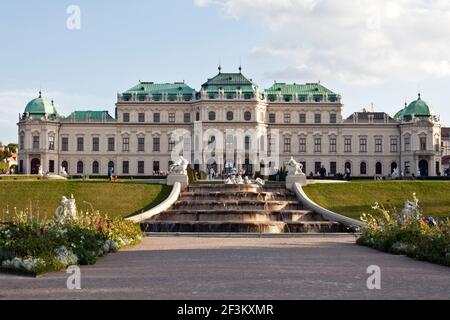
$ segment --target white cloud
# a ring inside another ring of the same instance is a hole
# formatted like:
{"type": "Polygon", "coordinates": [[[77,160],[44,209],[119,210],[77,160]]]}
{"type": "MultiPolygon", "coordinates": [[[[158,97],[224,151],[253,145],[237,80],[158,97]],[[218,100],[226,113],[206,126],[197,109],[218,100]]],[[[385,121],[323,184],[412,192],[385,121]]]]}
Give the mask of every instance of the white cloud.
{"type": "Polygon", "coordinates": [[[282,75],[293,78],[307,75],[315,79],[339,80],[349,83],[368,84],[380,83],[386,80],[399,79],[417,80],[450,77],[450,1],[444,0],[357,0],[213,0],[195,0],[198,6],[218,6],[225,16],[235,19],[251,19],[267,28],[268,35],[265,42],[250,52],[251,58],[274,57],[283,58],[288,69],[275,71],[267,76],[282,75]]]}

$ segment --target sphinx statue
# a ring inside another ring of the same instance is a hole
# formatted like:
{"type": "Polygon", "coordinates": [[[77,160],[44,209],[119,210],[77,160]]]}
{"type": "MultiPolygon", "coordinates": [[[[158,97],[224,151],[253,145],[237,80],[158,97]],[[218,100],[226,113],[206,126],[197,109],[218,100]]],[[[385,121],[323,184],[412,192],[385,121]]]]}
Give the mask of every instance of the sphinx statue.
{"type": "Polygon", "coordinates": [[[185,157],[180,156],[180,159],[176,162],[170,166],[169,170],[171,175],[187,175],[187,170],[189,163],[189,161],[184,158],[185,157]]]}
{"type": "Polygon", "coordinates": [[[299,176],[304,174],[303,171],[303,165],[294,160],[294,158],[290,158],[292,159],[288,162],[287,167],[288,176],[299,176]]]}

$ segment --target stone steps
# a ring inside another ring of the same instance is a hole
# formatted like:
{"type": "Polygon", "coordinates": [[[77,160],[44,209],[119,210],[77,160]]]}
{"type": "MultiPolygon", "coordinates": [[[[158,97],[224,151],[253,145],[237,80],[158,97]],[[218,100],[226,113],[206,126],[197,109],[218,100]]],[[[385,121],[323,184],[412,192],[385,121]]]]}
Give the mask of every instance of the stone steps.
{"type": "Polygon", "coordinates": [[[326,233],[341,233],[349,231],[340,223],[326,220],[323,216],[315,212],[305,209],[304,205],[298,201],[296,195],[279,185],[270,185],[262,187],[257,185],[246,185],[205,184],[189,186],[188,190],[182,193],[179,200],[168,210],[141,224],[144,232],[191,233],[326,233]]]}
{"type": "Polygon", "coordinates": [[[226,222],[212,221],[207,222],[203,221],[151,221],[142,223],[142,228],[144,232],[197,233],[206,233],[210,232],[217,233],[299,233],[323,233],[346,232],[342,225],[336,222],[325,221],[303,222],[290,223],[280,222],[251,222],[229,221],[226,222]]]}
{"type": "Polygon", "coordinates": [[[175,203],[172,209],[183,210],[192,210],[196,209],[201,210],[221,210],[225,209],[230,210],[245,210],[249,209],[256,210],[275,211],[286,210],[303,210],[304,206],[297,201],[266,201],[244,200],[194,200],[181,200],[175,203]]]}
{"type": "Polygon", "coordinates": [[[171,221],[175,220],[180,221],[218,221],[227,222],[231,221],[250,222],[273,222],[280,221],[287,222],[310,221],[319,221],[324,219],[321,216],[307,210],[288,210],[274,211],[252,210],[201,210],[197,209],[187,210],[182,210],[170,209],[154,218],[152,221],[171,221]]]}

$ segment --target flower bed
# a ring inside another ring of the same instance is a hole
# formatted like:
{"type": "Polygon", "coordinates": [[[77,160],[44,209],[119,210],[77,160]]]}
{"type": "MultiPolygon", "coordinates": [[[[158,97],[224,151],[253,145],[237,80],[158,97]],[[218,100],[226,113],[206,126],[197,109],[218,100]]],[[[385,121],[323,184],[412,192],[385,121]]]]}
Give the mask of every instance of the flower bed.
{"type": "Polygon", "coordinates": [[[111,252],[115,252],[122,248],[136,244],[143,238],[139,225],[120,219],[109,219],[97,213],[84,213],[78,214],[77,219],[67,219],[61,222],[54,220],[43,220],[32,218],[32,215],[23,213],[17,214],[13,222],[0,222],[0,270],[6,272],[22,273],[34,275],[60,270],[72,265],[90,265],[95,263],[99,257],[111,252]]]}
{"type": "Polygon", "coordinates": [[[422,211],[419,206],[419,201],[414,193],[412,201],[407,201],[404,210],[399,214],[395,210],[391,211],[377,204],[373,208],[378,214],[363,214],[361,220],[365,222],[367,226],[360,237],[357,241],[358,244],[363,245],[379,250],[396,254],[403,254],[416,259],[435,263],[450,266],[450,219],[446,219],[436,220],[432,218],[424,218],[422,211]]]}

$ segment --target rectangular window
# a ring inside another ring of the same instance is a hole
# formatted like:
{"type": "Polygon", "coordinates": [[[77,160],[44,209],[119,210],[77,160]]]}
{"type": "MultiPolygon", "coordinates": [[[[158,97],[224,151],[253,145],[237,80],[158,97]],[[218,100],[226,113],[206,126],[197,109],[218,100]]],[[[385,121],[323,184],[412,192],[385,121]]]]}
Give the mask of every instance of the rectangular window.
{"type": "Polygon", "coordinates": [[[270,113],[269,116],[269,123],[276,123],[276,114],[274,113],[270,113]]]}
{"type": "Polygon", "coordinates": [[[337,139],[335,138],[330,138],[330,152],[337,152],[337,139]]]}
{"type": "Polygon", "coordinates": [[[320,174],[320,171],[322,166],[321,162],[315,162],[315,174],[318,175],[320,174]]]}
{"type": "Polygon", "coordinates": [[[62,143],[61,147],[62,151],[68,151],[69,147],[68,149],[69,143],[69,139],[67,137],[63,137],[62,139],[62,143]]]}
{"type": "Polygon", "coordinates": [[[145,150],[145,138],[143,137],[139,137],[138,140],[138,152],[144,152],[145,150]]]}
{"type": "Polygon", "coordinates": [[[171,139],[169,140],[168,151],[171,152],[175,149],[175,141],[171,139]]]}
{"type": "Polygon", "coordinates": [[[77,151],[79,152],[83,152],[84,150],[84,138],[82,137],[78,137],[77,140],[77,151]]]}
{"type": "Polygon", "coordinates": [[[330,174],[332,175],[336,175],[337,173],[337,163],[335,162],[330,162],[330,174]]]}
{"type": "Polygon", "coordinates": [[[306,138],[299,138],[299,152],[304,153],[306,152],[306,138]]]}
{"type": "Polygon", "coordinates": [[[115,151],[115,139],[114,137],[110,137],[109,139],[108,137],[108,151],[111,152],[115,151]]]}
{"type": "Polygon", "coordinates": [[[153,122],[156,123],[160,123],[160,113],[154,113],[153,116],[153,122]]]}
{"type": "Polygon", "coordinates": [[[160,152],[160,139],[159,137],[155,137],[154,139],[153,137],[153,152],[160,152]]]}
{"type": "Polygon", "coordinates": [[[190,123],[191,121],[191,114],[189,113],[184,113],[184,123],[190,123]]]}
{"type": "Polygon", "coordinates": [[[306,123],[306,114],[302,113],[300,113],[299,116],[299,123],[304,124],[306,123]]]}
{"type": "Polygon", "coordinates": [[[284,138],[284,152],[286,153],[290,153],[291,151],[291,138],[284,138]]]}
{"type": "Polygon", "coordinates": [[[158,161],[153,161],[153,170],[154,174],[159,174],[160,170],[160,162],[158,161]]]}
{"type": "Polygon", "coordinates": [[[344,141],[344,152],[352,152],[352,139],[350,138],[345,138],[344,141]]]}
{"type": "Polygon", "coordinates": [[[128,137],[124,137],[123,140],[123,151],[125,152],[129,152],[130,150],[129,139],[128,137]]]}
{"type": "Polygon", "coordinates": [[[169,113],[169,123],[174,123],[175,121],[175,113],[169,113]]]}
{"type": "Polygon", "coordinates": [[[33,136],[33,148],[34,150],[38,150],[40,146],[39,136],[33,136]]]}
{"type": "Polygon", "coordinates": [[[393,152],[398,152],[398,139],[396,138],[392,138],[391,140],[390,147],[390,151],[393,152]]]}
{"type": "Polygon", "coordinates": [[[23,134],[21,135],[20,136],[19,149],[22,150],[24,149],[24,136],[23,134]]]}
{"type": "Polygon", "coordinates": [[[404,141],[405,147],[405,152],[407,152],[411,151],[411,139],[409,136],[404,138],[406,140],[404,141]]]}
{"type": "Polygon", "coordinates": [[[19,173],[23,173],[24,172],[23,161],[24,160],[20,160],[19,163],[19,173]]]}
{"type": "Polygon", "coordinates": [[[291,114],[289,113],[285,113],[284,116],[284,123],[288,124],[291,123],[291,114]]]}
{"type": "Polygon", "coordinates": [[[364,153],[367,152],[367,138],[360,138],[360,149],[359,151],[364,153]]]}
{"type": "Polygon", "coordinates": [[[123,161],[123,169],[122,167],[123,174],[129,174],[129,161],[123,161]]]}
{"type": "Polygon", "coordinates": [[[248,151],[251,149],[251,140],[249,136],[246,136],[245,139],[245,150],[248,151]]]}
{"type": "Polygon", "coordinates": [[[98,152],[100,148],[99,147],[100,140],[99,137],[93,137],[92,142],[92,151],[94,152],[98,152]]]}
{"type": "Polygon", "coordinates": [[[427,141],[426,137],[421,137],[420,140],[420,150],[422,151],[426,151],[427,149],[427,141]]]}
{"type": "Polygon", "coordinates": [[[55,171],[55,161],[53,160],[49,160],[49,171],[50,173],[54,173],[55,171]]]}
{"type": "Polygon", "coordinates": [[[411,162],[407,161],[404,163],[405,173],[406,174],[410,174],[411,170],[410,172],[410,163],[411,162]]]}
{"type": "Polygon", "coordinates": [[[139,113],[138,116],[138,120],[140,123],[144,123],[145,121],[145,113],[139,113]]]}
{"type": "Polygon", "coordinates": [[[321,114],[315,114],[315,119],[314,117],[315,121],[315,124],[320,124],[321,122],[321,114]]]}
{"type": "Polygon", "coordinates": [[[50,151],[54,151],[55,149],[55,137],[53,136],[49,136],[49,149],[50,151]]]}
{"type": "Polygon", "coordinates": [[[330,114],[330,123],[333,124],[337,123],[337,115],[335,114],[330,114]]]}
{"type": "Polygon", "coordinates": [[[319,138],[315,138],[314,141],[314,152],[321,152],[321,140],[323,139],[319,138]]]}
{"type": "Polygon", "coordinates": [[[145,165],[144,161],[138,161],[138,174],[144,174],[145,172],[145,165]]]}
{"type": "Polygon", "coordinates": [[[130,122],[130,114],[128,113],[123,113],[123,122],[127,123],[130,122]]]}
{"type": "MultiPolygon", "coordinates": [[[[383,141],[381,138],[376,138],[375,141],[375,152],[379,153],[383,152],[383,147],[382,149],[383,141]]],[[[391,153],[392,151],[392,139],[391,141],[391,153]]]]}

